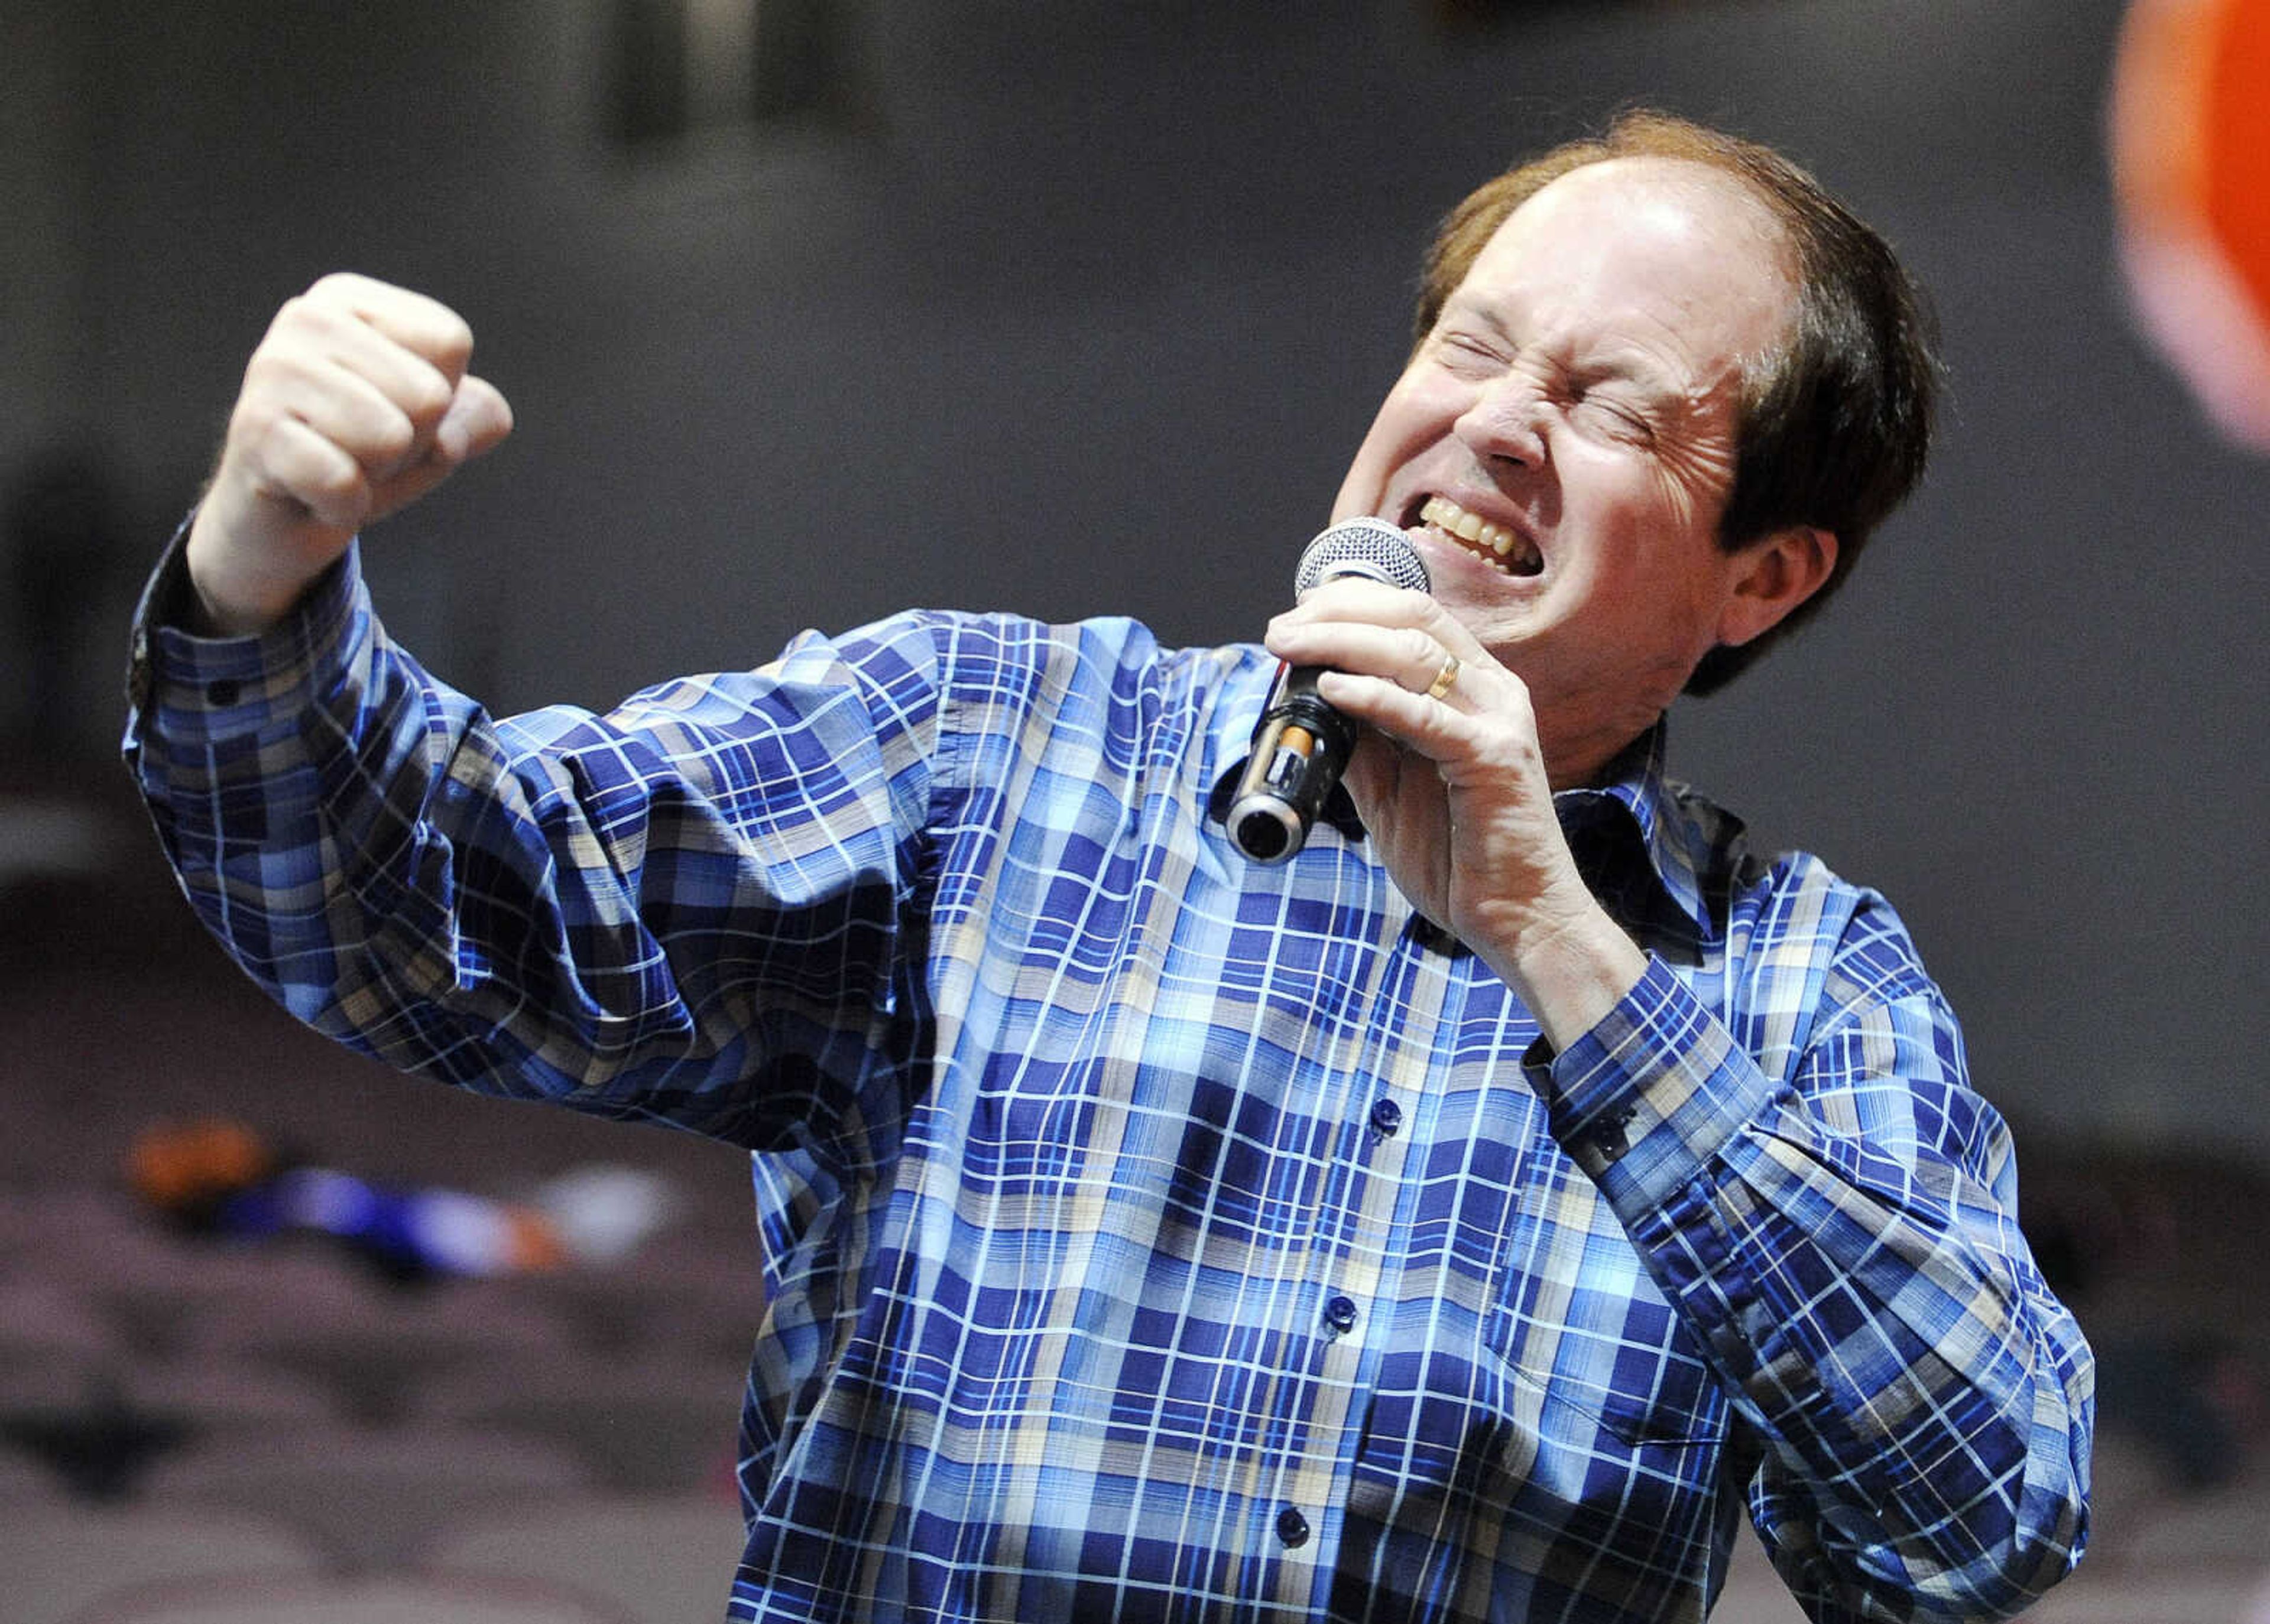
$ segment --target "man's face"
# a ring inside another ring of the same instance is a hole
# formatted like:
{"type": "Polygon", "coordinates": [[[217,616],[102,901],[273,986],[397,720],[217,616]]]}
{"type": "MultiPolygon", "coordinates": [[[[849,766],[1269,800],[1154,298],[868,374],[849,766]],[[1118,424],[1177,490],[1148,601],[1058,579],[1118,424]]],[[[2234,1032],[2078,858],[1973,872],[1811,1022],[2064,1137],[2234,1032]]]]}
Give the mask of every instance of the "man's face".
{"type": "Polygon", "coordinates": [[[1433,594],[1529,686],[1554,777],[1587,774],[1659,715],[1711,646],[1754,634],[1736,604],[1748,555],[1723,552],[1716,536],[1733,472],[1742,369],[1776,352],[1795,303],[1769,216],[1732,182],[1695,165],[1640,158],[1586,167],[1553,182],[1513,213],[1488,241],[1384,402],[1347,472],[1333,515],[1376,515],[1406,528],[1432,575],[1433,594]]]}

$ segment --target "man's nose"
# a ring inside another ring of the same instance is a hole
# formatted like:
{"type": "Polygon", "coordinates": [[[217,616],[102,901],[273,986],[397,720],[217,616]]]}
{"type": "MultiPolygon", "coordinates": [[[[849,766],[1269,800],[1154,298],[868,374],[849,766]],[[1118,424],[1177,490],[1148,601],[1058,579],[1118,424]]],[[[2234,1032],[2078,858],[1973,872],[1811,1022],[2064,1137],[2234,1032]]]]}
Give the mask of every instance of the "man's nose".
{"type": "Polygon", "coordinates": [[[1546,404],[1536,381],[1510,371],[1483,384],[1453,426],[1458,435],[1481,460],[1511,462],[1528,468],[1541,465],[1547,452],[1541,421],[1546,404]]]}

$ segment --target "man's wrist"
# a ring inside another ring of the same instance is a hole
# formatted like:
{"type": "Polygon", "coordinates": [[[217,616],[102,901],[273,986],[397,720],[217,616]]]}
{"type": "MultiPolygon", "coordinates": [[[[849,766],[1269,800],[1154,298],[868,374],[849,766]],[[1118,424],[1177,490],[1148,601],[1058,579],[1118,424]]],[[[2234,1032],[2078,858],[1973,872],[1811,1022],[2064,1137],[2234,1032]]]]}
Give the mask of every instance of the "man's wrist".
{"type": "Polygon", "coordinates": [[[198,512],[185,545],[182,562],[189,590],[183,595],[182,608],[190,619],[184,628],[202,636],[242,636],[263,634],[284,619],[308,585],[308,580],[245,570],[242,547],[233,546],[220,521],[212,518],[211,501],[198,512]]]}
{"type": "Polygon", "coordinates": [[[1528,1007],[1548,1043],[1563,1049],[1593,1028],[1628,996],[1647,968],[1648,956],[1587,891],[1580,903],[1560,909],[1540,908],[1510,923],[1502,950],[1482,952],[1528,1007]]]}

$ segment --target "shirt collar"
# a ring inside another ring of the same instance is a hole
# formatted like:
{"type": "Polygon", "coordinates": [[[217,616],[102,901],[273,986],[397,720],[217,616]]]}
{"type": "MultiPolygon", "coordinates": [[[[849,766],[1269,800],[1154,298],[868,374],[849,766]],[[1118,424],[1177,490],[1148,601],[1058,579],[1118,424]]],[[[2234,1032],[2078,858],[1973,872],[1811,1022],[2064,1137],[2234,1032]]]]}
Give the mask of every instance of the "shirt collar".
{"type": "Polygon", "coordinates": [[[1558,792],[1554,807],[1580,871],[1595,896],[1647,945],[1689,960],[1713,932],[1705,879],[1740,828],[1739,821],[1712,807],[1702,820],[1665,775],[1666,728],[1660,719],[1608,763],[1598,785],[1558,792]]]}
{"type": "MultiPolygon", "coordinates": [[[[1598,785],[1555,793],[1555,811],[1580,870],[1597,899],[1647,946],[1690,962],[1712,931],[1703,876],[1714,853],[1723,851],[1741,827],[1738,820],[1712,808],[1708,827],[1697,827],[1664,775],[1666,729],[1660,720],[1609,761],[1598,785]]],[[[1362,824],[1345,789],[1335,785],[1319,818],[1353,845],[1365,838],[1362,824]]],[[[1221,823],[1246,762],[1243,757],[1217,779],[1208,797],[1207,818],[1221,823]]]]}

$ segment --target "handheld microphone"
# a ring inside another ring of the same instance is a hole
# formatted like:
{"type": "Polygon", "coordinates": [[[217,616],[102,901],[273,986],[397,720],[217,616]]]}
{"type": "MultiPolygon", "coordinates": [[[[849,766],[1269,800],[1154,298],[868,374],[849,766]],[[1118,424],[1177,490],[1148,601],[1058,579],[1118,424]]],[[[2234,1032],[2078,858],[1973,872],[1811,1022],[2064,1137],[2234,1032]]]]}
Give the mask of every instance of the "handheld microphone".
{"type": "MultiPolygon", "coordinates": [[[[1357,725],[1316,694],[1319,668],[1280,665],[1276,683],[1252,738],[1251,752],[1224,818],[1232,842],[1249,860],[1269,866],[1286,862],[1300,850],[1332,790],[1339,784],[1357,737],[1357,725]]],[[[1326,581],[1354,575],[1423,592],[1430,587],[1426,567],[1402,531],[1382,519],[1361,517],[1333,525],[1311,540],[1296,568],[1295,596],[1326,581]]]]}

